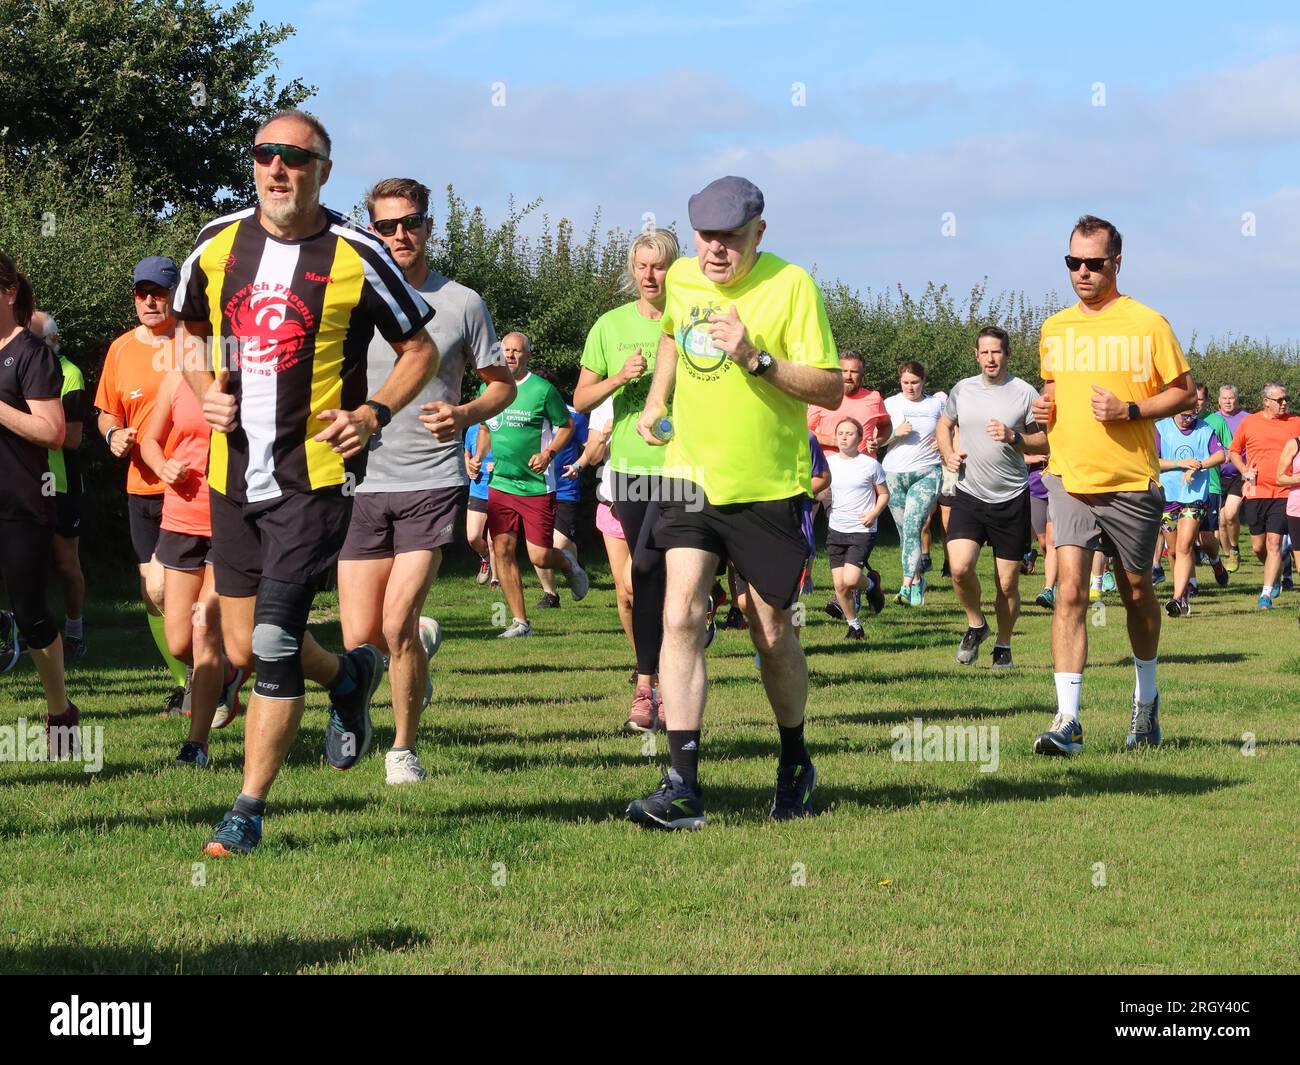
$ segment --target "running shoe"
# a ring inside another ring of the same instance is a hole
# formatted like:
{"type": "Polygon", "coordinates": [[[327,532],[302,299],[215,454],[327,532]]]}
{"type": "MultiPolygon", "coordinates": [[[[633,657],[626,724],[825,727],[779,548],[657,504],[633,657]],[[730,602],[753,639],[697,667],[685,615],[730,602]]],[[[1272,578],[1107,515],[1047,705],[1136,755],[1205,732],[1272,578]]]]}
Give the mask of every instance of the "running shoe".
{"type": "Polygon", "coordinates": [[[1230,580],[1230,576],[1229,572],[1221,558],[1213,565],[1213,571],[1216,582],[1219,587],[1227,587],[1230,580]]]}
{"type": "Polygon", "coordinates": [[[904,584],[900,586],[895,598],[898,604],[904,606],[910,606],[911,602],[910,586],[904,584]]]}
{"type": "Polygon", "coordinates": [[[687,787],[679,774],[673,768],[663,775],[659,788],[647,798],[632,801],[627,808],[626,817],[636,823],[668,830],[697,830],[707,823],[700,789],[687,787]]]}
{"type": "Polygon", "coordinates": [[[885,601],[881,576],[877,571],[870,569],[866,572],[873,586],[866,593],[866,600],[873,615],[878,615],[883,609],[885,601]]]}
{"type": "Polygon", "coordinates": [[[554,593],[544,593],[535,606],[539,609],[555,609],[560,608],[561,604],[560,596],[554,593]]]}
{"type": "Polygon", "coordinates": [[[959,646],[956,656],[957,662],[964,665],[972,664],[977,660],[981,644],[991,636],[991,631],[986,621],[978,628],[968,626],[959,646]]]}
{"type": "Polygon", "coordinates": [[[910,591],[910,606],[915,607],[919,607],[925,605],[925,592],[927,584],[924,578],[919,578],[913,582],[910,591]]]}
{"type": "Polygon", "coordinates": [[[1186,597],[1190,599],[1199,595],[1199,589],[1197,579],[1193,576],[1189,581],[1186,597]]]}
{"type": "Polygon", "coordinates": [[[1275,582],[1272,586],[1270,592],[1270,597],[1273,601],[1279,598],[1282,590],[1282,586],[1280,582],[1275,582]]]}
{"type": "Polygon", "coordinates": [[[1164,582],[1165,578],[1164,568],[1158,565],[1152,568],[1152,580],[1154,585],[1158,585],[1164,582]]]}
{"type": "Polygon", "coordinates": [[[860,641],[865,639],[865,633],[861,625],[855,622],[848,625],[843,639],[860,641]]]}
{"type": "Polygon", "coordinates": [[[1020,568],[1023,575],[1031,575],[1035,572],[1038,555],[1037,549],[1031,547],[1029,551],[1022,557],[1020,568]]]}
{"type": "Polygon", "coordinates": [[[382,677],[380,652],[369,643],[345,652],[343,669],[350,663],[354,684],[353,690],[345,696],[330,692],[329,718],[326,731],[325,746],[327,759],[332,767],[345,771],[362,758],[368,749],[372,736],[372,725],[369,709],[372,697],[382,677]]]}
{"type": "Polygon", "coordinates": [[[729,609],[727,614],[724,619],[723,628],[730,630],[745,630],[747,626],[743,613],[739,607],[733,604],[729,609]]]}
{"type": "Polygon", "coordinates": [[[0,610],[0,675],[7,673],[13,669],[19,658],[18,628],[14,616],[8,611],[0,610]]]}
{"type": "Polygon", "coordinates": [[[232,675],[223,687],[211,727],[218,730],[225,728],[239,716],[242,710],[240,692],[249,675],[246,671],[232,668],[232,675]]]}
{"type": "Polygon", "coordinates": [[[927,553],[920,556],[919,572],[923,574],[930,571],[932,568],[932,562],[931,555],[927,553]]]}
{"type": "Polygon", "coordinates": [[[1165,604],[1166,613],[1169,617],[1174,618],[1182,616],[1182,605],[1183,601],[1177,597],[1171,597],[1165,604]]]}
{"type": "Polygon", "coordinates": [[[1158,747],[1161,743],[1161,731],[1159,723],[1159,693],[1151,703],[1140,703],[1134,697],[1130,729],[1125,742],[1128,749],[1146,745],[1158,747]]]}
{"type": "Polygon", "coordinates": [[[500,582],[497,577],[493,576],[489,582],[489,586],[491,590],[496,590],[500,588],[500,582]]]}
{"type": "Polygon", "coordinates": [[[75,704],[68,700],[65,712],[60,715],[47,715],[46,726],[47,754],[51,761],[74,759],[80,756],[79,711],[75,704]]]}
{"type": "Polygon", "coordinates": [[[1088,594],[1090,602],[1101,602],[1103,594],[1101,588],[1090,585],[1088,594]]]}
{"type": "Polygon", "coordinates": [[[624,732],[630,734],[641,734],[654,731],[657,723],[658,703],[654,690],[647,686],[637,686],[631,705],[628,718],[623,727],[624,732]]]}
{"type": "Polygon", "coordinates": [[[1282,579],[1280,586],[1280,591],[1290,591],[1294,590],[1293,581],[1293,577],[1287,576],[1282,579]]]}
{"type": "Polygon", "coordinates": [[[499,634],[497,638],[513,638],[530,637],[532,633],[531,623],[517,619],[513,619],[513,624],[499,634]]]}
{"type": "Polygon", "coordinates": [[[842,620],[844,617],[843,609],[836,598],[831,598],[826,604],[824,610],[831,618],[842,620]]]}
{"type": "Polygon", "coordinates": [[[1117,589],[1116,579],[1112,570],[1106,569],[1102,576],[1102,590],[1104,594],[1114,593],[1117,589]]]}
{"type": "Polygon", "coordinates": [[[481,563],[479,571],[476,577],[476,584],[481,586],[487,583],[491,577],[491,568],[489,560],[485,557],[481,557],[481,563]]]}
{"type": "Polygon", "coordinates": [[[1083,751],[1083,732],[1078,719],[1073,719],[1058,711],[1049,730],[1038,735],[1034,742],[1033,753],[1051,756],[1075,756],[1083,751]]]}
{"type": "Polygon", "coordinates": [[[1014,663],[1012,657],[1010,648],[995,645],[993,649],[991,668],[995,671],[1004,671],[1014,668],[1014,663]]]}
{"type": "MultiPolygon", "coordinates": [[[[439,650],[442,640],[440,624],[434,619],[424,616],[420,616],[418,622],[418,632],[421,643],[426,654],[427,666],[439,650]]],[[[426,668],[426,681],[424,694],[421,706],[422,711],[428,708],[432,700],[433,694],[432,678],[428,668],[426,668]]]]}
{"type": "Polygon", "coordinates": [[[159,717],[175,717],[184,715],[184,706],[188,692],[185,687],[178,685],[169,690],[163,710],[159,712],[159,717]]]}
{"type": "Polygon", "coordinates": [[[571,551],[565,550],[564,554],[571,563],[572,569],[566,577],[566,583],[570,590],[574,601],[581,601],[588,593],[590,586],[589,576],[571,551]]]}
{"type": "Polygon", "coordinates": [[[1035,601],[1036,605],[1048,610],[1054,610],[1055,594],[1055,586],[1045,588],[1036,596],[1035,601]]]}
{"type": "Polygon", "coordinates": [[[408,749],[403,751],[391,750],[385,754],[386,783],[390,785],[397,785],[422,782],[427,776],[427,770],[420,764],[416,751],[408,749]]]}
{"type": "Polygon", "coordinates": [[[1271,610],[1273,606],[1273,601],[1271,597],[1266,595],[1260,595],[1258,602],[1258,609],[1263,610],[1271,610]]]}
{"type": "Polygon", "coordinates": [[[179,754],[173,763],[177,766],[185,766],[199,768],[203,768],[209,765],[208,745],[188,740],[182,743],[179,754]]]}
{"type": "Polygon", "coordinates": [[[262,816],[248,817],[232,811],[226,813],[209,840],[204,846],[203,854],[209,857],[222,858],[248,854],[260,844],[262,833],[262,816]]]}
{"type": "Polygon", "coordinates": [[[63,638],[65,663],[77,662],[83,659],[86,653],[86,643],[84,637],[71,637],[64,634],[63,638]]]}
{"type": "Polygon", "coordinates": [[[1224,563],[1226,570],[1230,573],[1238,572],[1240,565],[1240,554],[1239,549],[1234,547],[1228,552],[1228,557],[1224,563]]]}
{"type": "Polygon", "coordinates": [[[785,821],[809,816],[813,813],[811,799],[815,789],[817,776],[815,766],[810,763],[790,766],[778,765],[774,799],[769,815],[772,821],[785,821]]]}
{"type": "Polygon", "coordinates": [[[811,567],[805,564],[802,577],[800,595],[811,595],[814,589],[811,567]]]}

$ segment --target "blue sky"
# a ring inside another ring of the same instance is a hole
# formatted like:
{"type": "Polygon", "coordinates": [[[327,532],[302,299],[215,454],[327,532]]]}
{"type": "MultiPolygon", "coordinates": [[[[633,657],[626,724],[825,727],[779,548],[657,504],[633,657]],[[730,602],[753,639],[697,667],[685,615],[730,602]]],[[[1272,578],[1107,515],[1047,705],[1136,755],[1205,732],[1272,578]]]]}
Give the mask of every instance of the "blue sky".
{"type": "Polygon", "coordinates": [[[1234,333],[1294,342],[1300,331],[1300,17],[1286,4],[1090,4],[1085,17],[1035,4],[896,5],[754,0],[703,13],[698,2],[629,6],[544,0],[455,3],[256,0],[255,18],[294,24],[298,34],[280,47],[281,77],[300,77],[321,90],[309,105],[332,130],[335,165],[325,202],[346,210],[381,176],[415,176],[437,189],[449,183],[496,221],[509,200],[544,199],[542,210],[586,228],[598,206],[604,227],[640,228],[645,213],[684,229],[688,196],[717,175],[743,173],[766,192],[769,250],[859,288],[921,288],[930,279],[963,293],[987,274],[992,290],[1023,290],[1032,298],[1069,292],[1061,257],[1073,218],[1087,210],[1112,219],[1126,236],[1121,289],[1165,312],[1182,340],[1234,333]],[[495,83],[504,87],[504,106],[492,106],[495,83]],[[955,235],[943,235],[948,215],[955,217],[955,235]]]}

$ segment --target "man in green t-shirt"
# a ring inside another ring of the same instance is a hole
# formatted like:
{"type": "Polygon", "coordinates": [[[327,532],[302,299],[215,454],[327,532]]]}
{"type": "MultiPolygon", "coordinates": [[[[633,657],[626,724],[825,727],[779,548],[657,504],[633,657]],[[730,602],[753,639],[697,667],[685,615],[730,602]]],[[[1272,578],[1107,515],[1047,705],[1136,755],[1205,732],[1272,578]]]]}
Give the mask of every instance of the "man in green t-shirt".
{"type": "Polygon", "coordinates": [[[808,670],[792,619],[808,547],[801,526],[806,501],[811,497],[811,457],[805,411],[810,403],[833,409],[844,395],[838,358],[820,291],[806,271],[758,248],[765,230],[762,191],[742,177],[723,177],[692,197],[688,207],[697,256],[680,259],[669,268],[654,379],[637,427],[647,444],[663,443],[654,431],[673,400],[673,430],[664,461],[666,494],[651,545],[666,552],[667,585],[660,673],[672,766],[656,793],[628,805],[627,816],[635,822],[671,829],[699,828],[706,821],[697,774],[701,726],[705,704],[704,619],[708,591],[721,560],[730,560],[751,589],[747,615],[765,690],[779,726],[781,747],[771,818],[784,820],[809,814],[816,775],[803,738],[808,670]]]}
{"type": "Polygon", "coordinates": [[[516,553],[518,538],[522,531],[532,565],[562,571],[576,601],[585,597],[589,587],[588,576],[572,554],[553,547],[556,500],[555,454],[565,447],[575,428],[563,398],[552,384],[528,369],[532,346],[525,335],[514,331],[502,339],[502,352],[517,384],[517,394],[510,406],[483,424],[476,441],[476,466],[491,449],[495,459],[489,484],[488,525],[501,588],[513,615],[511,624],[498,636],[508,638],[531,636],[516,553]]]}
{"type": "Polygon", "coordinates": [[[80,458],[77,453],[82,443],[87,397],[83,372],[60,352],[57,323],[51,314],[38,309],[33,313],[29,329],[41,337],[58,358],[63,374],[61,401],[64,409],[66,433],[63,449],[49,451],[49,470],[53,477],[57,521],[53,543],[53,565],[64,592],[65,620],[63,633],[65,662],[79,661],[85,654],[83,611],[85,595],[85,581],[79,558],[79,541],[82,513],[83,487],[80,458]]]}
{"type": "MultiPolygon", "coordinates": [[[[1199,553],[1212,570],[1218,585],[1223,588],[1229,584],[1230,575],[1220,555],[1219,531],[1222,505],[1222,485],[1219,467],[1208,467],[1209,491],[1206,513],[1202,521],[1199,537],[1199,553]]],[[[1221,414],[1208,411],[1208,387],[1198,382],[1196,386],[1197,398],[1195,415],[1210,427],[1226,453],[1231,447],[1233,431],[1221,414]]],[[[1197,582],[1194,572],[1190,580],[1190,594],[1195,595],[1197,582]]]]}

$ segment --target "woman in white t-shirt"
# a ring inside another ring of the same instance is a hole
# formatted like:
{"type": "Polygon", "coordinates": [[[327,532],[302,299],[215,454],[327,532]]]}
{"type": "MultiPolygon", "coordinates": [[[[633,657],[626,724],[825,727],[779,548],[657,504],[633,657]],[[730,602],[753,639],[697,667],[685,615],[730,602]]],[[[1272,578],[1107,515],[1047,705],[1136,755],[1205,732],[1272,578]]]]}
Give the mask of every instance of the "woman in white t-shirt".
{"type": "Polygon", "coordinates": [[[886,442],[888,449],[883,462],[889,493],[889,506],[900,535],[903,580],[896,598],[901,605],[919,606],[924,604],[925,582],[920,570],[922,550],[921,534],[932,513],[940,488],[942,461],[935,439],[935,428],[944,408],[938,397],[925,395],[925,369],[919,362],[907,361],[899,366],[900,392],[884,400],[894,429],[886,442]]]}
{"type": "Polygon", "coordinates": [[[855,418],[845,417],[836,425],[835,436],[839,451],[825,456],[831,471],[829,519],[827,548],[839,612],[827,604],[827,612],[834,616],[841,616],[849,623],[845,639],[863,640],[864,634],[858,615],[860,592],[866,592],[872,613],[879,613],[884,603],[879,573],[869,568],[869,558],[876,536],[878,518],[888,504],[889,493],[883,468],[871,455],[859,451],[863,433],[862,425],[855,418]]]}

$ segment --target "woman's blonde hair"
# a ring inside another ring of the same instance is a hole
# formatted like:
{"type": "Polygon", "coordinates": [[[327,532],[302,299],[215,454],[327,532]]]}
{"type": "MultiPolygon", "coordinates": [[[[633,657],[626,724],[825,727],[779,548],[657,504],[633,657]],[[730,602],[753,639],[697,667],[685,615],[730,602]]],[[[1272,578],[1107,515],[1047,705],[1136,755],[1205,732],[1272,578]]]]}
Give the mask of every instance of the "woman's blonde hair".
{"type": "Polygon", "coordinates": [[[633,296],[639,295],[635,274],[635,257],[638,250],[643,249],[653,250],[657,256],[656,262],[669,266],[680,256],[680,248],[676,237],[671,230],[655,228],[641,233],[631,242],[628,252],[625,272],[621,282],[622,286],[626,292],[633,296]]]}

